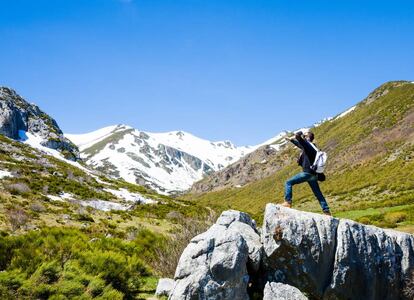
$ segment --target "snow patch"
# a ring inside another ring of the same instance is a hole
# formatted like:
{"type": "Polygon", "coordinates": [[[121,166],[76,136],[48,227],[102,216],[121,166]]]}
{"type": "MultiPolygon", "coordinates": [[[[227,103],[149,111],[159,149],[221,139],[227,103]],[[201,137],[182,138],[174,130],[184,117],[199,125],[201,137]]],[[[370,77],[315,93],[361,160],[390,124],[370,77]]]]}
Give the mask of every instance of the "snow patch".
{"type": "Polygon", "coordinates": [[[157,203],[157,201],[152,199],[147,198],[138,193],[134,193],[130,192],[126,189],[122,188],[118,190],[110,189],[106,188],[104,190],[114,195],[119,198],[124,199],[125,201],[137,203],[146,204],[153,204],[157,203]]]}
{"type": "Polygon", "coordinates": [[[55,201],[57,201],[64,202],[64,201],[61,197],[53,195],[46,195],[46,198],[47,196],[50,200],[55,201]]]}
{"type": "Polygon", "coordinates": [[[343,117],[348,114],[354,110],[355,110],[356,106],[354,106],[349,109],[345,111],[336,117],[335,119],[338,119],[343,117]]]}
{"type": "Polygon", "coordinates": [[[62,202],[66,200],[73,200],[74,198],[74,196],[70,193],[63,192],[58,195],[59,196],[51,195],[46,195],[50,200],[54,201],[58,201],[62,202]]]}
{"type": "Polygon", "coordinates": [[[8,171],[4,170],[0,170],[0,179],[2,179],[8,177],[13,177],[12,173],[8,171]]]}
{"type": "Polygon", "coordinates": [[[109,201],[99,200],[89,200],[87,201],[80,201],[79,203],[83,206],[87,206],[92,207],[95,209],[107,212],[113,210],[120,210],[124,211],[130,209],[132,205],[127,206],[119,203],[109,201]]]}

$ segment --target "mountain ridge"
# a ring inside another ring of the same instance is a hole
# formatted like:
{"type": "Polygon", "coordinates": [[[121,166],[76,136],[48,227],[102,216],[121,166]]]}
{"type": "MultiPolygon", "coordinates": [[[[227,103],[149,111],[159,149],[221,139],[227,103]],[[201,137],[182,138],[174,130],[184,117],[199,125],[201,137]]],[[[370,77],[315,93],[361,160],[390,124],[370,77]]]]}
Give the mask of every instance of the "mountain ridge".
{"type": "Polygon", "coordinates": [[[168,193],[181,191],[189,188],[193,182],[212,172],[222,169],[231,162],[235,161],[249,152],[254,150],[254,147],[236,147],[229,141],[211,141],[205,140],[183,131],[174,131],[162,133],[155,133],[139,130],[127,125],[118,124],[102,128],[86,134],[64,134],[80,148],[82,158],[92,167],[108,173],[116,177],[122,178],[130,182],[148,186],[160,192],[168,193]]]}

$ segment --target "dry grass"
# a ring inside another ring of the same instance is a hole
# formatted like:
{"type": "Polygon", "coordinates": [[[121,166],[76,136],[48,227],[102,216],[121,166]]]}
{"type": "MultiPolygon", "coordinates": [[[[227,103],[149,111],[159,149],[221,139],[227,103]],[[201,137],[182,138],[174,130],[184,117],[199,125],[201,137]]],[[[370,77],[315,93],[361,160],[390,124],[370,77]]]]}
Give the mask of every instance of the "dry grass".
{"type": "Polygon", "coordinates": [[[216,220],[217,216],[215,212],[212,211],[204,220],[199,220],[187,218],[181,220],[177,230],[168,240],[165,245],[157,250],[157,259],[152,262],[152,266],[157,273],[164,277],[174,278],[174,276],[177,265],[183,251],[187,246],[192,238],[201,233],[205,232],[216,220]]]}
{"type": "Polygon", "coordinates": [[[22,208],[18,207],[14,208],[7,211],[6,210],[6,214],[12,230],[14,232],[16,231],[27,224],[29,220],[29,218],[27,214],[22,208]]]}

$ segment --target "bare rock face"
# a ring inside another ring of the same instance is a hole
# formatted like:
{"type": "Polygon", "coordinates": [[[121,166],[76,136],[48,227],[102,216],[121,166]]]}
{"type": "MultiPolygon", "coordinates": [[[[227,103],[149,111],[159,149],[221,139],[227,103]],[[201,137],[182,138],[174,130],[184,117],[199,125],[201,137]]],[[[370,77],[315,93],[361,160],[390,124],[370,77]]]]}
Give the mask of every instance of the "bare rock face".
{"type": "Polygon", "coordinates": [[[262,239],[266,255],[264,259],[268,276],[274,281],[280,281],[296,287],[314,298],[323,299],[404,299],[403,290],[405,281],[414,269],[414,237],[410,234],[363,225],[349,220],[338,220],[334,218],[317,214],[301,212],[276,205],[268,204],[266,208],[262,239]]]}
{"type": "Polygon", "coordinates": [[[262,241],[264,246],[265,254],[264,262],[268,271],[268,275],[272,281],[284,282],[296,286],[302,291],[312,291],[312,295],[320,299],[330,282],[333,263],[335,257],[336,237],[339,220],[328,216],[289,209],[278,205],[267,204],[265,214],[262,235],[262,241]]]}
{"type": "Polygon", "coordinates": [[[253,220],[246,214],[236,211],[225,211],[209,230],[193,239],[182,255],[175,274],[175,285],[169,299],[249,299],[247,288],[249,282],[251,292],[261,290],[265,299],[338,299],[372,300],[377,299],[409,299],[404,290],[407,280],[414,273],[414,237],[410,234],[363,225],[349,220],[342,220],[318,214],[299,211],[272,204],[267,204],[260,239],[253,220]]]}
{"type": "Polygon", "coordinates": [[[265,287],[264,292],[263,300],[307,300],[308,298],[302,294],[300,290],[292,286],[285,284],[277,282],[268,282],[265,287]]]}
{"type": "Polygon", "coordinates": [[[18,140],[22,138],[22,132],[24,133],[28,132],[41,138],[42,140],[41,144],[46,147],[60,151],[67,159],[76,160],[79,158],[79,153],[78,149],[74,144],[64,137],[62,132],[55,120],[41,110],[35,105],[27,102],[14,91],[5,87],[0,87],[0,134],[4,135],[10,138],[18,140]]]}
{"type": "Polygon", "coordinates": [[[414,267],[414,236],[391,230],[385,230],[371,226],[367,226],[348,220],[341,220],[338,227],[337,243],[331,283],[327,289],[325,295],[326,299],[344,299],[348,298],[357,299],[400,299],[404,298],[402,292],[404,286],[404,282],[410,274],[414,267]]]}
{"type": "Polygon", "coordinates": [[[248,299],[247,291],[247,287],[249,280],[248,267],[252,269],[258,268],[261,260],[262,249],[259,235],[257,234],[254,221],[246,214],[235,211],[225,211],[208,231],[193,238],[190,243],[184,251],[179,261],[175,275],[175,285],[169,299],[248,299]]]}

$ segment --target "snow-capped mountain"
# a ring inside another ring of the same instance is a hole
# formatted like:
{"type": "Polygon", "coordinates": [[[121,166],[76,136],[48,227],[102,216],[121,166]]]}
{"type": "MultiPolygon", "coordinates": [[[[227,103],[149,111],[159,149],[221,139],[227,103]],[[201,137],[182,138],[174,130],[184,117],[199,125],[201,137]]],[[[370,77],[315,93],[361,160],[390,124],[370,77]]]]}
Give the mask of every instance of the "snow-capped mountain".
{"type": "Polygon", "coordinates": [[[65,136],[78,146],[82,157],[89,166],[105,172],[117,178],[122,178],[129,182],[147,186],[164,193],[188,190],[194,182],[215,171],[220,170],[256,149],[256,147],[237,147],[228,141],[213,142],[199,138],[189,133],[181,131],[175,131],[163,133],[153,133],[141,131],[125,125],[117,125],[107,127],[85,134],[66,134],[65,136]]]}

